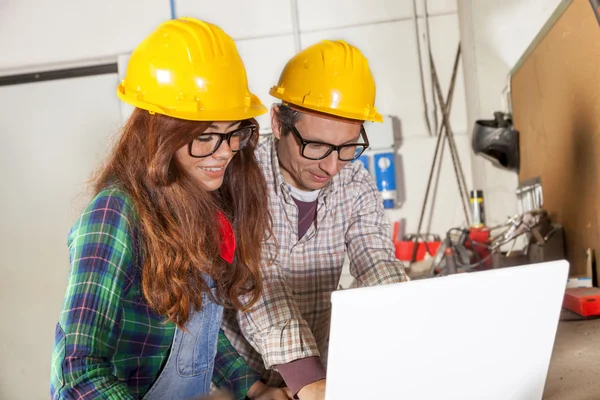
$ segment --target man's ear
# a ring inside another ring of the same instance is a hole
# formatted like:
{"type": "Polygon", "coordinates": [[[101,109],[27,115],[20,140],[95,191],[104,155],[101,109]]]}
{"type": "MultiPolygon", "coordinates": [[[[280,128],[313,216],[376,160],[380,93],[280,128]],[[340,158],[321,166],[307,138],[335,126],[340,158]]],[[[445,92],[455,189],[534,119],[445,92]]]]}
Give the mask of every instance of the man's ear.
{"type": "Polygon", "coordinates": [[[279,107],[278,105],[274,105],[271,109],[270,113],[271,119],[271,126],[273,134],[278,140],[281,138],[281,125],[278,117],[279,107]]]}

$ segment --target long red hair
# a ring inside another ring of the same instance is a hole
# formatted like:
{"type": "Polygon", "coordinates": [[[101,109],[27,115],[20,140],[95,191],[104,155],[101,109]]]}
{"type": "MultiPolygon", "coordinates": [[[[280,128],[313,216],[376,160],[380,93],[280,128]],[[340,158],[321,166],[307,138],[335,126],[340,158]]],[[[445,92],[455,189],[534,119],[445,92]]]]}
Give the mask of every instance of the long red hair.
{"type": "Polygon", "coordinates": [[[202,292],[210,292],[205,279],[205,274],[213,278],[216,288],[215,301],[228,307],[245,310],[258,299],[261,293],[260,265],[262,244],[272,230],[268,208],[266,183],[253,152],[259,139],[257,133],[249,145],[234,156],[226,171],[222,187],[214,192],[205,191],[181,166],[175,156],[175,151],[189,143],[209,127],[211,122],[188,121],[135,109],[124,128],[123,133],[104,166],[93,181],[96,193],[109,186],[117,184],[131,196],[137,212],[136,228],[140,249],[142,268],[141,277],[143,294],[150,307],[181,327],[187,322],[190,312],[202,308],[202,292]],[[220,237],[218,211],[223,212],[233,224],[237,245],[232,266],[220,258],[220,237]]]}

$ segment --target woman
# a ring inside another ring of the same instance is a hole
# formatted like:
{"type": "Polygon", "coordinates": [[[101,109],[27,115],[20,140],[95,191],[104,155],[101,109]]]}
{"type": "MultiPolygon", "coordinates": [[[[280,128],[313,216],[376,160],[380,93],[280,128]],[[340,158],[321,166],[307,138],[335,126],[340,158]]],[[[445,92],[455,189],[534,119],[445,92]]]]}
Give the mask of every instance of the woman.
{"type": "Polygon", "coordinates": [[[257,300],[261,292],[259,266],[261,246],[265,233],[270,231],[265,182],[253,155],[259,132],[254,118],[268,111],[248,89],[245,69],[231,38],[217,26],[185,17],[164,23],[148,36],[131,55],[125,78],[116,91],[120,99],[136,107],[108,161],[94,180],[95,197],[73,226],[68,239],[71,267],[63,308],[56,330],[50,393],[54,399],[187,399],[209,394],[212,376],[214,384],[236,394],[235,398],[286,399],[285,391],[266,387],[237,354],[220,329],[223,306],[243,310],[257,300]]]}

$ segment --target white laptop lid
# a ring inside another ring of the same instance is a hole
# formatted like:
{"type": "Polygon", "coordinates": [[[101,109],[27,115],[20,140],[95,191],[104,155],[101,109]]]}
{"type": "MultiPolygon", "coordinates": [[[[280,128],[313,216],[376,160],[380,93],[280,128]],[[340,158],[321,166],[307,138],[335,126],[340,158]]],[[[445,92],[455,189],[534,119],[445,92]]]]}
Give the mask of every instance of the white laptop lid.
{"type": "Polygon", "coordinates": [[[566,260],[429,279],[376,287],[337,291],[331,296],[333,305],[329,349],[326,400],[418,399],[437,400],[526,400],[541,399],[551,356],[567,279],[569,266],[566,260]]]}

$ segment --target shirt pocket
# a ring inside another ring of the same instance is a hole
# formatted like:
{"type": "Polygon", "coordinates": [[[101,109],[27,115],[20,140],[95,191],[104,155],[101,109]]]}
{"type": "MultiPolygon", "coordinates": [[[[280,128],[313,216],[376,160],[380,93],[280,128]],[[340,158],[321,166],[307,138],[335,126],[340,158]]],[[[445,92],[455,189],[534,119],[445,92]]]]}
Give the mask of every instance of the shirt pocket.
{"type": "Polygon", "coordinates": [[[341,274],[346,253],[343,241],[340,243],[332,243],[328,244],[312,243],[308,242],[302,249],[298,249],[291,255],[289,265],[286,271],[286,277],[292,288],[295,295],[315,297],[330,293],[337,288],[341,274]]]}
{"type": "Polygon", "coordinates": [[[324,268],[327,272],[336,274],[341,271],[347,251],[343,237],[336,237],[336,233],[327,233],[326,237],[318,238],[311,246],[307,247],[305,255],[312,259],[311,261],[314,265],[314,269],[321,272],[324,268]]]}

